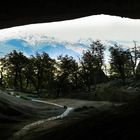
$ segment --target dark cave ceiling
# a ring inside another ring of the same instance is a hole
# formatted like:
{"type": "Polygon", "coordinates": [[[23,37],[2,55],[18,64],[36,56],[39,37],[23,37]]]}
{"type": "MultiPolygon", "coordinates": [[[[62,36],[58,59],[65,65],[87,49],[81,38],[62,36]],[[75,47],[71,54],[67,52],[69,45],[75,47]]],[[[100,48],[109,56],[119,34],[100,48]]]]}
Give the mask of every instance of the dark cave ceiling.
{"type": "Polygon", "coordinates": [[[80,17],[89,16],[89,15],[104,14],[115,15],[124,17],[135,18],[140,19],[140,1],[138,0],[132,0],[134,1],[128,0],[96,0],[98,1],[92,0],[70,0],[63,2],[60,0],[46,0],[30,1],[32,0],[25,1],[21,0],[15,1],[10,0],[12,1],[5,0],[4,3],[0,3],[0,29],[14,26],[21,25],[36,23],[48,22],[64,20],[68,19],[72,19],[80,17]]]}

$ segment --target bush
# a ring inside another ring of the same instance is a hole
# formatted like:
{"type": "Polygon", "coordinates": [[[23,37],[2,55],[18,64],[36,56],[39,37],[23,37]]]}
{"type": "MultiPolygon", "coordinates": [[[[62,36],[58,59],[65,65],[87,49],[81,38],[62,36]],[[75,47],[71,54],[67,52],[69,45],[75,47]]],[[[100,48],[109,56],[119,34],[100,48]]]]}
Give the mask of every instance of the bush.
{"type": "Polygon", "coordinates": [[[112,86],[113,87],[104,86],[106,87],[103,87],[99,89],[96,91],[97,99],[100,100],[106,101],[121,102],[126,102],[133,99],[134,98],[138,95],[133,89],[130,91],[129,91],[123,87],[121,88],[120,86],[120,88],[112,86]]]}

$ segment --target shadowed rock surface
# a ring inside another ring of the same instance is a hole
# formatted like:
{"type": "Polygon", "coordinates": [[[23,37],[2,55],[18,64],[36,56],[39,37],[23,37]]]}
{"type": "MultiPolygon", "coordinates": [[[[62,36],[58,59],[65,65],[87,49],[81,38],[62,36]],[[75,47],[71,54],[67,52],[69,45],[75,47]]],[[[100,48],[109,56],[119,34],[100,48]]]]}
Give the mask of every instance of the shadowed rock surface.
{"type": "Polygon", "coordinates": [[[34,23],[38,23],[55,21],[59,21],[68,19],[72,19],[91,15],[102,14],[116,15],[118,16],[134,18],[140,18],[140,4],[139,0],[132,0],[134,1],[128,0],[122,0],[124,1],[118,0],[106,0],[108,1],[100,0],[85,0],[87,1],[76,0],[78,1],[72,0],[62,2],[57,0],[51,0],[29,1],[31,2],[24,0],[19,1],[13,0],[15,1],[3,1],[0,6],[0,28],[5,28],[14,26],[18,25],[22,25],[34,23]]]}
{"type": "Polygon", "coordinates": [[[52,127],[47,129],[44,127],[48,125],[46,123],[41,129],[41,127],[31,132],[26,135],[26,138],[21,139],[24,140],[35,140],[42,139],[40,140],[51,139],[63,140],[84,139],[89,140],[93,139],[100,140],[105,139],[112,140],[126,140],[131,139],[136,140],[140,139],[139,133],[140,127],[140,121],[139,119],[140,115],[139,102],[140,98],[137,98],[137,100],[135,100],[130,103],[129,104],[114,108],[104,111],[100,111],[94,108],[84,108],[79,112],[81,113],[76,114],[78,110],[77,110],[70,115],[62,121],[60,120],[56,120],[59,122],[53,121],[55,122],[50,122],[52,127]]]}
{"type": "Polygon", "coordinates": [[[64,109],[62,108],[46,104],[33,102],[31,101],[21,99],[7,94],[7,93],[0,91],[0,139],[4,140],[5,139],[9,137],[15,132],[17,131],[27,124],[42,119],[46,119],[50,117],[59,115],[63,113],[64,111],[64,109]]]}

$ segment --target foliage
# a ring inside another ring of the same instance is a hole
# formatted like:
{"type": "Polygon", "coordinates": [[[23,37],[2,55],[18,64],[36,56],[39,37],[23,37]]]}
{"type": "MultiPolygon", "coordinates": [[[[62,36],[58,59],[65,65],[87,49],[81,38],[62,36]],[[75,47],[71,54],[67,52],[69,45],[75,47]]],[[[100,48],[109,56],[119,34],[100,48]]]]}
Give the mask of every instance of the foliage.
{"type": "Polygon", "coordinates": [[[101,42],[97,40],[98,41],[93,42],[91,45],[91,50],[89,50],[83,53],[82,60],[80,61],[81,65],[81,76],[85,85],[86,85],[87,88],[88,86],[88,91],[90,91],[91,86],[93,83],[96,87],[97,80],[98,82],[101,77],[103,70],[102,72],[102,68],[104,61],[104,55],[105,45],[104,47],[102,43],[101,45],[101,42]]]}
{"type": "Polygon", "coordinates": [[[115,44],[113,48],[112,46],[110,49],[111,56],[110,65],[111,66],[110,73],[116,75],[116,76],[121,78],[123,82],[124,83],[125,83],[126,75],[127,77],[130,73],[131,75],[131,66],[130,59],[129,50],[125,50],[119,46],[115,44]]]}
{"type": "MultiPolygon", "coordinates": [[[[97,84],[107,81],[107,75],[105,75],[103,68],[105,64],[104,61],[105,46],[101,43],[102,42],[98,40],[92,42],[89,50],[83,52],[81,58],[78,63],[72,56],[65,55],[65,56],[60,55],[56,60],[52,59],[48,54],[44,52],[40,54],[36,52],[36,55],[28,57],[21,52],[14,50],[0,59],[0,86],[3,90],[3,88],[8,88],[23,91],[31,91],[38,94],[39,96],[43,94],[48,95],[58,96],[62,96],[66,95],[72,91],[85,90],[85,89],[89,92],[96,89],[97,84]]],[[[122,79],[123,83],[125,84],[126,79],[133,76],[138,78],[140,74],[139,70],[140,64],[139,59],[140,55],[140,51],[137,46],[135,41],[134,43],[136,45],[131,49],[126,49],[122,47],[115,44],[114,46],[109,49],[110,53],[110,80],[113,76],[113,78],[122,79]]]]}
{"type": "Polygon", "coordinates": [[[58,61],[57,68],[58,68],[57,75],[56,80],[57,78],[57,96],[61,95],[60,94],[60,92],[63,92],[63,94],[65,90],[66,91],[68,92],[69,85],[71,85],[75,88],[79,87],[78,86],[78,71],[79,69],[78,64],[74,59],[73,57],[66,55],[67,56],[62,57],[64,56],[60,56],[58,57],[59,63],[58,61]]]}
{"type": "Polygon", "coordinates": [[[134,78],[135,76],[136,78],[136,71],[137,63],[140,57],[140,49],[138,46],[137,48],[136,41],[132,41],[134,42],[134,47],[130,49],[129,48],[129,53],[130,57],[132,70],[134,78]]]}
{"type": "Polygon", "coordinates": [[[92,42],[91,46],[91,50],[94,57],[95,56],[96,59],[98,63],[98,67],[102,68],[102,67],[104,63],[104,56],[105,46],[100,42],[102,41],[99,40],[92,42]]]}

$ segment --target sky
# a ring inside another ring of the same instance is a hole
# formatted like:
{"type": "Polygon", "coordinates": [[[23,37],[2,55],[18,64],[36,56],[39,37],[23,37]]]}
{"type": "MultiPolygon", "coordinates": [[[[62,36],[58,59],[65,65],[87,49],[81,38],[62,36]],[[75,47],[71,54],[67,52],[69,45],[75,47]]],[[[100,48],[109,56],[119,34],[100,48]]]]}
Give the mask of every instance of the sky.
{"type": "MultiPolygon", "coordinates": [[[[61,49],[63,53],[69,53],[73,55],[77,55],[81,54],[84,50],[88,49],[92,41],[95,40],[99,39],[107,46],[114,45],[112,44],[116,43],[125,47],[134,47],[133,40],[137,41],[137,45],[140,45],[140,19],[136,19],[122,18],[123,17],[105,15],[101,14],[103,15],[96,15],[70,20],[54,22],[47,23],[33,24],[21,26],[14,27],[0,30],[0,56],[4,55],[5,54],[14,49],[20,50],[24,52],[28,55],[32,55],[33,53],[37,51],[41,51],[45,50],[47,53],[47,50],[50,54],[57,55],[57,52],[61,53],[61,49]]],[[[107,51],[105,56],[109,55],[107,51]]]]}
{"type": "Polygon", "coordinates": [[[0,30],[0,41],[3,40],[11,38],[25,38],[30,41],[32,35],[34,40],[32,40],[33,42],[37,39],[41,39],[39,37],[43,35],[45,36],[53,37],[59,40],[68,41],[74,42],[80,39],[92,38],[96,39],[105,40],[121,40],[125,41],[132,40],[140,40],[140,20],[136,19],[123,18],[121,17],[105,15],[92,15],[94,16],[90,16],[72,20],[61,21],[59,22],[54,22],[38,24],[32,24],[23,26],[19,26],[0,30]]]}

